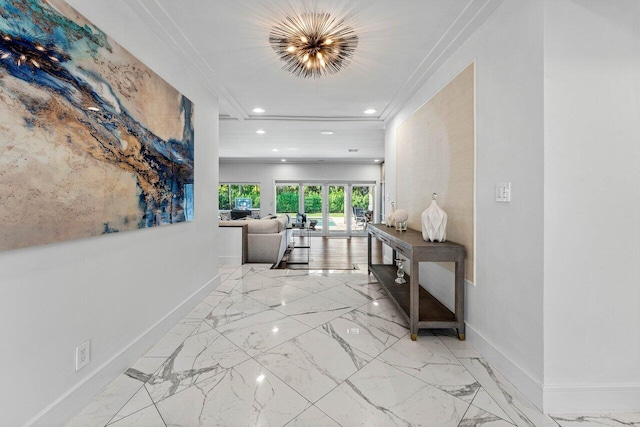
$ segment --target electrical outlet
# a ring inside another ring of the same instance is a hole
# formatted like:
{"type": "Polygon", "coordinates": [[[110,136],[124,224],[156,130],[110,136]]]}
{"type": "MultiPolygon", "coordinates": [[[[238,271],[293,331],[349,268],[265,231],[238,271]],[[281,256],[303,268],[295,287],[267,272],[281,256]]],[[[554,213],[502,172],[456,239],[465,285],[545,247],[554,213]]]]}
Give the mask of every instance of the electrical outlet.
{"type": "Polygon", "coordinates": [[[78,371],[85,366],[90,362],[90,340],[87,340],[75,349],[75,370],[78,371]]]}
{"type": "Polygon", "coordinates": [[[511,199],[511,182],[507,183],[500,183],[496,184],[496,202],[510,203],[511,199]]]}

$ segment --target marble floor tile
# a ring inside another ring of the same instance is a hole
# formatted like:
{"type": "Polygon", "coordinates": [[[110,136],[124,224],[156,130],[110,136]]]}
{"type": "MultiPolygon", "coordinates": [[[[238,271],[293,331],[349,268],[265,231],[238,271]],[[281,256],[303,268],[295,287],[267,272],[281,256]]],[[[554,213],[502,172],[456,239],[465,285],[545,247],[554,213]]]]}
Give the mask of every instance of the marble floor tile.
{"type": "Polygon", "coordinates": [[[354,309],[347,304],[340,303],[318,295],[311,295],[275,308],[276,310],[293,318],[314,328],[332,320],[354,309]]]}
{"type": "Polygon", "coordinates": [[[227,292],[222,292],[215,290],[214,289],[203,301],[214,307],[218,305],[221,301],[227,297],[229,293],[227,292]]]}
{"type": "Polygon", "coordinates": [[[188,320],[178,323],[153,346],[144,356],[145,358],[154,357],[168,358],[175,350],[193,331],[199,325],[200,321],[195,322],[188,320]]]}
{"type": "Polygon", "coordinates": [[[311,330],[276,347],[256,357],[256,361],[273,373],[308,400],[313,403],[330,391],[369,362],[373,358],[363,353],[353,349],[341,341],[337,341],[327,335],[315,330],[311,330]]]}
{"type": "Polygon", "coordinates": [[[273,308],[288,304],[306,296],[313,295],[309,292],[290,285],[282,285],[264,289],[260,289],[252,291],[245,292],[245,294],[255,300],[273,308]]]}
{"type": "Polygon", "coordinates": [[[305,276],[295,276],[285,279],[286,283],[314,293],[329,289],[344,283],[344,281],[336,278],[318,274],[313,274],[305,276]]]}
{"type": "Polygon", "coordinates": [[[380,359],[412,375],[416,375],[423,368],[431,364],[461,364],[458,360],[448,348],[435,336],[420,336],[415,342],[410,339],[401,339],[393,345],[380,356],[380,359]]]}
{"type": "Polygon", "coordinates": [[[189,336],[193,335],[213,329],[211,325],[202,320],[196,319],[183,319],[180,323],[191,326],[193,328],[189,335],[189,336]]]}
{"type": "Polygon", "coordinates": [[[305,277],[309,275],[307,270],[302,270],[277,269],[276,269],[271,269],[267,270],[263,270],[259,272],[259,273],[271,278],[277,279],[282,281],[286,281],[298,277],[305,277]]]}
{"type": "Polygon", "coordinates": [[[215,288],[213,292],[222,293],[227,294],[227,295],[235,290],[235,288],[241,284],[241,280],[237,279],[228,279],[224,281],[219,285],[219,286],[215,288]]]}
{"type": "Polygon", "coordinates": [[[109,424],[110,425],[123,419],[154,404],[148,392],[145,387],[142,387],[118,412],[110,421],[109,424]]]}
{"type": "Polygon", "coordinates": [[[373,357],[377,356],[400,339],[402,336],[407,339],[408,329],[402,325],[372,314],[354,310],[321,326],[319,330],[327,334],[335,339],[343,341],[352,347],[364,352],[373,357]]]}
{"type": "Polygon", "coordinates": [[[379,359],[444,391],[470,403],[475,396],[480,386],[473,376],[469,374],[448,349],[436,336],[424,336],[415,341],[408,339],[401,339],[380,355],[379,359]]]}
{"type": "Polygon", "coordinates": [[[513,424],[510,423],[493,414],[487,412],[481,409],[471,405],[465,414],[459,425],[459,427],[513,427],[513,424]]]}
{"type": "Polygon", "coordinates": [[[399,315],[396,305],[386,296],[372,300],[357,309],[369,313],[373,313],[394,312],[399,315]]]}
{"type": "Polygon", "coordinates": [[[208,324],[215,328],[222,326],[227,324],[264,311],[269,310],[269,307],[241,293],[234,293],[229,295],[219,303],[205,319],[208,324]]]}
{"type": "Polygon", "coordinates": [[[457,358],[481,358],[481,356],[468,341],[460,341],[457,336],[455,330],[450,329],[448,330],[435,330],[434,333],[450,350],[457,358]]]}
{"type": "Polygon", "coordinates": [[[317,407],[343,426],[436,426],[440,427],[457,426],[470,404],[448,394],[380,361],[374,360],[316,403],[317,407]]]}
{"type": "Polygon", "coordinates": [[[261,312],[234,322],[218,327],[217,330],[249,355],[253,357],[311,329],[310,327],[275,310],[270,310],[261,312]]]}
{"type": "Polygon", "coordinates": [[[479,383],[475,379],[463,366],[455,364],[429,364],[419,371],[415,376],[420,379],[454,396],[471,403],[480,387],[479,383]]]}
{"type": "Polygon", "coordinates": [[[117,377],[99,396],[90,403],[65,426],[70,427],[101,427],[106,425],[113,417],[140,389],[143,385],[140,381],[123,374],[117,377]]]}
{"type": "Polygon", "coordinates": [[[366,274],[366,270],[363,274],[357,274],[344,277],[345,283],[355,285],[375,285],[380,286],[376,278],[372,275],[366,274]]]}
{"type": "Polygon", "coordinates": [[[499,417],[511,423],[513,422],[508,416],[483,388],[480,388],[477,393],[472,402],[473,405],[483,410],[499,417]]]}
{"type": "Polygon", "coordinates": [[[290,422],[286,424],[286,427],[340,427],[340,425],[333,420],[327,415],[314,406],[311,406],[301,414],[290,422]]]}
{"type": "Polygon", "coordinates": [[[234,272],[240,268],[240,265],[220,265],[219,268],[220,281],[223,282],[231,276],[234,272]]]}
{"type": "Polygon", "coordinates": [[[319,292],[316,294],[333,300],[341,303],[348,304],[354,308],[360,307],[375,300],[387,296],[384,292],[358,285],[346,284],[334,287],[327,290],[319,292]]]}
{"type": "Polygon", "coordinates": [[[185,319],[194,320],[202,320],[208,316],[215,306],[204,300],[194,308],[185,317],[185,319]]]}
{"type": "Polygon", "coordinates": [[[124,374],[130,377],[139,381],[143,384],[147,382],[158,370],[162,365],[167,358],[143,357],[137,360],[131,367],[126,370],[124,374]]]}
{"type": "Polygon", "coordinates": [[[472,376],[473,375],[483,388],[517,426],[521,427],[544,426],[557,427],[558,424],[549,416],[543,414],[532,404],[512,385],[497,371],[490,366],[485,360],[477,358],[461,358],[460,361],[472,376]]]}
{"type": "Polygon", "coordinates": [[[364,271],[333,271],[269,270],[270,264],[221,267],[222,283],[141,358],[75,417],[68,426],[181,426],[345,426],[360,425],[506,426],[569,426],[603,427],[640,426],[640,414],[590,415],[558,415],[554,419],[541,413],[479,355],[468,342],[459,342],[454,330],[421,330],[417,341],[410,341],[406,322],[379,284],[364,271]]]}
{"type": "Polygon", "coordinates": [[[233,289],[244,293],[272,287],[277,286],[281,286],[285,283],[282,280],[271,278],[262,274],[256,273],[248,273],[240,279],[240,283],[233,289]]]}
{"type": "Polygon", "coordinates": [[[153,401],[157,402],[197,383],[246,360],[250,357],[218,332],[212,329],[212,330],[188,337],[174,352],[162,366],[149,380],[145,385],[153,401]]]}
{"type": "Polygon", "coordinates": [[[381,298],[379,298],[358,308],[358,310],[370,316],[375,317],[383,318],[391,322],[401,326],[409,330],[409,324],[404,315],[395,307],[391,307],[384,309],[380,309],[380,304],[385,305],[385,300],[387,305],[391,302],[381,298]],[[379,305],[375,306],[376,301],[379,305]]]}
{"type": "Polygon", "coordinates": [[[640,426],[640,413],[618,413],[616,414],[604,414],[582,415],[570,415],[566,414],[560,415],[553,415],[552,418],[562,427],[572,427],[576,426],[583,427],[617,427],[640,426]]]}
{"type": "Polygon", "coordinates": [[[165,427],[166,425],[156,407],[152,405],[109,425],[111,426],[116,427],[165,427]]]}
{"type": "Polygon", "coordinates": [[[221,426],[233,425],[240,426],[283,426],[303,412],[310,405],[306,400],[280,380],[253,360],[249,360],[221,373],[156,404],[168,427],[221,426]]]}

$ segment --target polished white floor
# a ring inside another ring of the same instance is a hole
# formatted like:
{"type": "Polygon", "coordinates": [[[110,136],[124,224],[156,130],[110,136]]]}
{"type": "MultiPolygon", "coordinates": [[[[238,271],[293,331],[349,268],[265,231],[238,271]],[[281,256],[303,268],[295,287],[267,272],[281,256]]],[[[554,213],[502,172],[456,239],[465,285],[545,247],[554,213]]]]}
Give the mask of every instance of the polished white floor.
{"type": "Polygon", "coordinates": [[[458,341],[452,331],[433,334],[422,330],[416,343],[410,340],[406,324],[377,283],[363,271],[336,272],[271,270],[265,265],[250,264],[240,267],[221,266],[222,284],[139,360],[67,425],[80,427],[103,426],[417,426],[640,426],[640,414],[550,417],[542,414],[532,405],[467,343],[458,341]]]}

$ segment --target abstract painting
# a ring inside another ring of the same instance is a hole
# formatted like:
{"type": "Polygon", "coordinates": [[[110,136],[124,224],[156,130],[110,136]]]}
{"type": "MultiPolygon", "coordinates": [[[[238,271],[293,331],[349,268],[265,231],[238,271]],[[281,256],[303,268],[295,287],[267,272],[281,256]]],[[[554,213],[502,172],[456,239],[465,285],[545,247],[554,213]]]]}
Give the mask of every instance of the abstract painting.
{"type": "Polygon", "coordinates": [[[194,151],[193,106],[190,101],[62,0],[0,0],[0,251],[193,220],[194,151]]]}

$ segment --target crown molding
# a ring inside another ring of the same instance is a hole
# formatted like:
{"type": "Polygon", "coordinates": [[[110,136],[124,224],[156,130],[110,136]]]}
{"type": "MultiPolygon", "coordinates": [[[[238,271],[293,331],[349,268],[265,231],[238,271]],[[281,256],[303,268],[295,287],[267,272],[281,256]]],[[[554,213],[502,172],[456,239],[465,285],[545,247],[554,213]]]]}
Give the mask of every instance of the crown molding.
{"type": "Polygon", "coordinates": [[[397,114],[413,95],[435,72],[442,63],[457,49],[465,42],[468,38],[498,7],[505,0],[471,0],[461,12],[437,43],[403,85],[394,98],[381,113],[380,118],[385,121],[397,114]]]}

